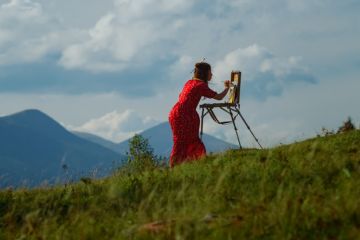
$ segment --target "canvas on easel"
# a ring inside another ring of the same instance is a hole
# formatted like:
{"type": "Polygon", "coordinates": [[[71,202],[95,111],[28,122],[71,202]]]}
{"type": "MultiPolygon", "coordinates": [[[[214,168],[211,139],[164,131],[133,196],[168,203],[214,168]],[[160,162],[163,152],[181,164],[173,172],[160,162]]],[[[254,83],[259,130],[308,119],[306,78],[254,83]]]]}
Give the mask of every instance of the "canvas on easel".
{"type": "Polygon", "coordinates": [[[231,86],[229,92],[229,98],[228,103],[233,104],[239,104],[240,96],[241,77],[241,72],[239,71],[232,71],[231,74],[231,80],[230,82],[231,86]]]}

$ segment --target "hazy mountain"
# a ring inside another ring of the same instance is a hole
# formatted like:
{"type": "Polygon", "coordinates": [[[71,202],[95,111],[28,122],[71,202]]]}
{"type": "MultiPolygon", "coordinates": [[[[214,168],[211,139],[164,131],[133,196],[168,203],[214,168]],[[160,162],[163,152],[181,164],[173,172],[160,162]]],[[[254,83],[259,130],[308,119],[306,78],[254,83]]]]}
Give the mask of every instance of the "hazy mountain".
{"type": "Polygon", "coordinates": [[[122,154],[122,151],[120,151],[118,145],[115,143],[109,140],[103,138],[97,135],[89,133],[76,131],[72,131],[72,133],[76,135],[89,141],[93,142],[110,149],[118,153],[122,154]]]}
{"type": "MultiPolygon", "coordinates": [[[[168,122],[165,122],[158,125],[148,129],[140,133],[144,137],[148,139],[151,146],[154,150],[155,154],[159,156],[169,157],[173,145],[172,138],[172,134],[170,126],[168,122]]],[[[119,153],[126,154],[129,148],[128,144],[130,139],[124,141],[117,144],[101,138],[91,134],[78,134],[80,136],[109,148],[119,153]]],[[[230,148],[238,148],[238,146],[229,143],[219,139],[207,134],[204,134],[203,139],[205,145],[208,153],[213,152],[220,152],[226,150],[230,148]]]]}
{"type": "Polygon", "coordinates": [[[89,174],[91,170],[96,170],[99,176],[108,173],[113,165],[119,163],[125,157],[109,149],[74,135],[67,130],[54,120],[45,114],[37,110],[27,110],[18,113],[0,118],[0,187],[9,186],[11,185],[16,186],[24,184],[30,186],[37,185],[46,180],[52,183],[59,179],[77,179],[82,176],[89,174]]]}
{"type": "MultiPolygon", "coordinates": [[[[169,122],[165,122],[158,125],[148,129],[142,132],[141,135],[149,140],[150,145],[154,148],[155,154],[162,156],[169,157],[173,145],[172,134],[169,122]]],[[[234,148],[238,147],[232,144],[231,144],[207,134],[203,134],[203,141],[205,145],[206,149],[208,153],[213,152],[220,152],[226,150],[230,148],[234,148]]],[[[128,149],[128,144],[129,140],[119,143],[118,146],[121,149],[128,149]]]]}

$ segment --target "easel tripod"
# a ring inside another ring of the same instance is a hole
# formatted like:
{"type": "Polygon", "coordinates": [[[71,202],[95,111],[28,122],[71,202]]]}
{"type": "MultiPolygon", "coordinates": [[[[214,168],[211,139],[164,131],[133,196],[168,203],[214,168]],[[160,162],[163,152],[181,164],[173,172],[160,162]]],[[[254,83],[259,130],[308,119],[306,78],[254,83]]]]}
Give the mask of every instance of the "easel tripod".
{"type": "Polygon", "coordinates": [[[203,130],[203,125],[204,117],[209,113],[211,117],[216,123],[224,125],[232,122],[237,138],[240,150],[242,146],[240,142],[238,131],[235,121],[238,116],[240,117],[260,147],[263,148],[254,134],[246,121],[240,111],[240,102],[239,104],[240,96],[241,74],[239,71],[235,72],[233,71],[231,74],[231,84],[234,86],[230,92],[229,102],[224,103],[204,104],[200,105],[201,110],[202,108],[200,134],[202,140],[203,130]],[[214,108],[218,108],[230,115],[232,121],[219,121],[215,114],[213,110],[214,108]]]}

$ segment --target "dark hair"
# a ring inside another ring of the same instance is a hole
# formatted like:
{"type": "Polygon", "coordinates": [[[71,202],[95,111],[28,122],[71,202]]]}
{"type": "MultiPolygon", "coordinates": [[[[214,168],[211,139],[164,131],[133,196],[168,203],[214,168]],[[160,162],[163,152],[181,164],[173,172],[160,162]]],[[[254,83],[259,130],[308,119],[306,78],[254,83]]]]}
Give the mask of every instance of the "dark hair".
{"type": "Polygon", "coordinates": [[[198,78],[207,83],[209,78],[209,69],[211,72],[211,65],[209,63],[203,62],[199,62],[195,64],[194,73],[194,78],[198,78]]]}

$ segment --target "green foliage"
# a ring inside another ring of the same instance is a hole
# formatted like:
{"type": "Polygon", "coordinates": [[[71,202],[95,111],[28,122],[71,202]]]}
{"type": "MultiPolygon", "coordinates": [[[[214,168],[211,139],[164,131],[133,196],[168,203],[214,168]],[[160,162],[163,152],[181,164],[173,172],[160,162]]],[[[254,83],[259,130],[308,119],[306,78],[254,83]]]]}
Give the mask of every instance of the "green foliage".
{"type": "Polygon", "coordinates": [[[128,161],[127,165],[122,167],[122,171],[126,171],[132,173],[138,173],[142,172],[146,170],[154,169],[157,165],[158,163],[157,158],[154,154],[153,148],[150,145],[148,139],[147,139],[142,136],[138,134],[135,134],[133,138],[129,140],[129,151],[127,155],[128,157],[128,161]]]}
{"type": "MultiPolygon", "coordinates": [[[[172,169],[159,167],[144,169],[139,173],[125,174],[120,171],[108,178],[89,181],[85,179],[76,184],[51,188],[5,190],[0,192],[0,238],[7,239],[357,239],[360,235],[360,130],[323,137],[319,137],[298,143],[265,150],[248,149],[242,150],[231,150],[218,154],[208,156],[202,160],[180,165],[172,169]]],[[[129,156],[141,156],[140,152],[135,151],[129,156]]]]}
{"type": "Polygon", "coordinates": [[[339,126],[338,133],[342,133],[350,131],[355,130],[355,127],[350,117],[348,117],[347,121],[343,122],[343,124],[340,128],[339,126]]]}
{"type": "MultiPolygon", "coordinates": [[[[336,133],[336,134],[345,133],[351,131],[356,130],[356,128],[354,124],[352,122],[351,117],[347,117],[349,118],[345,121],[343,123],[338,129],[336,133]]],[[[324,127],[322,127],[321,132],[322,133],[316,135],[319,137],[324,136],[330,136],[335,134],[335,130],[330,130],[324,127]]]]}

